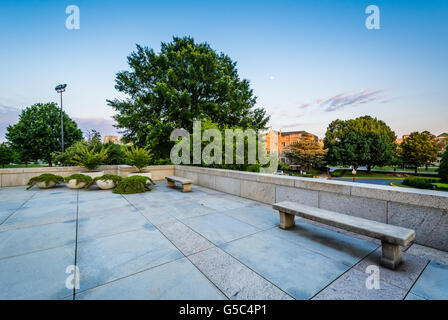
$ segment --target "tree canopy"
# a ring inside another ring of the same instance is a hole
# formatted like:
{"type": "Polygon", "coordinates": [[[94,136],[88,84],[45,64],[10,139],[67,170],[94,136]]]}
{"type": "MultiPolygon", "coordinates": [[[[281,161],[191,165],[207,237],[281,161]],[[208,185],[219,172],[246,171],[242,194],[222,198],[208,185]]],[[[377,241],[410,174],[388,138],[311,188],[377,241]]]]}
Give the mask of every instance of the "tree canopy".
{"type": "Polygon", "coordinates": [[[415,167],[415,171],[417,174],[418,167],[431,164],[432,162],[436,161],[438,154],[437,140],[434,135],[427,131],[420,132],[414,132],[408,137],[400,144],[401,156],[404,163],[415,167]]]}
{"type": "Polygon", "coordinates": [[[443,182],[448,182],[448,147],[443,154],[442,157],[442,158],[438,171],[439,176],[443,182]]]}
{"type": "Polygon", "coordinates": [[[0,164],[4,169],[5,165],[7,165],[14,161],[14,152],[10,146],[5,142],[2,143],[0,143],[0,164]]]}
{"type": "Polygon", "coordinates": [[[117,122],[117,128],[122,129],[123,139],[138,146],[151,148],[155,159],[168,159],[173,143],[168,139],[173,128],[183,128],[191,133],[193,126],[193,120],[209,119],[215,123],[262,130],[270,119],[263,108],[255,108],[256,100],[248,80],[240,79],[235,62],[227,55],[215,52],[207,43],[196,43],[192,37],[174,37],[172,42],[161,44],[161,50],[158,54],[148,47],[137,46],[137,50],[127,58],[131,70],[116,73],[116,89],[128,96],[125,100],[108,100],[109,105],[117,112],[114,117],[117,122]]]}
{"type": "Polygon", "coordinates": [[[301,166],[302,169],[309,170],[320,167],[324,164],[324,160],[326,152],[318,142],[314,140],[314,135],[307,133],[302,135],[300,140],[292,144],[285,153],[286,158],[288,158],[292,164],[301,166]]]}
{"type": "MultiPolygon", "coordinates": [[[[56,104],[52,103],[41,104],[39,103],[22,110],[18,123],[14,125],[8,126],[6,136],[12,147],[17,153],[20,160],[26,163],[34,160],[45,160],[51,167],[52,163],[52,157],[50,153],[61,150],[61,130],[60,109],[56,104]]],[[[68,147],[76,141],[82,139],[82,132],[78,128],[76,123],[63,111],[64,133],[64,145],[68,147]]]]}
{"type": "Polygon", "coordinates": [[[349,165],[355,168],[362,166],[367,166],[369,172],[374,165],[380,166],[388,164],[393,160],[396,147],[395,141],[397,136],[385,122],[369,116],[364,116],[355,119],[347,120],[335,120],[329,126],[326,133],[324,141],[324,147],[328,149],[327,156],[327,162],[334,165],[349,165]]]}

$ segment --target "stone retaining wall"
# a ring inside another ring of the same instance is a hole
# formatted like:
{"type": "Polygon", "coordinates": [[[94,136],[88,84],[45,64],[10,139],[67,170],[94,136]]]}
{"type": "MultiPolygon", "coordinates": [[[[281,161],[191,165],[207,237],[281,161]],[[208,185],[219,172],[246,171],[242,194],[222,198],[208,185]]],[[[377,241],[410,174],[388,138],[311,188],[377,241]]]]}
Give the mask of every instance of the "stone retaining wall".
{"type": "MultiPolygon", "coordinates": [[[[9,169],[0,169],[0,187],[4,187],[25,186],[32,177],[38,176],[44,173],[51,173],[65,177],[79,172],[85,171],[85,169],[80,167],[44,167],[40,168],[31,168],[9,169]]],[[[147,171],[151,172],[153,180],[163,180],[166,176],[174,174],[174,166],[169,165],[167,166],[148,166],[147,171]]],[[[110,165],[108,166],[101,166],[98,170],[104,171],[107,174],[119,175],[126,178],[128,172],[134,172],[136,168],[125,165],[110,165]]]]}
{"type": "Polygon", "coordinates": [[[191,179],[196,184],[209,188],[269,204],[282,201],[289,200],[312,206],[409,228],[416,230],[416,243],[443,250],[448,251],[448,193],[435,191],[411,189],[347,182],[273,175],[186,166],[175,166],[175,175],[191,179]]]}

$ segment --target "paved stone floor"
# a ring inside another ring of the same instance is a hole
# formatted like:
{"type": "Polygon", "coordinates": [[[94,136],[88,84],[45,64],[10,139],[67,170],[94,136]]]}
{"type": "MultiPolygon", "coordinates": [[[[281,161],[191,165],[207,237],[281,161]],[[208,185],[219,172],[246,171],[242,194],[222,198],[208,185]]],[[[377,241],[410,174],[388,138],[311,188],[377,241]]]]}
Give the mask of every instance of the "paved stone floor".
{"type": "Polygon", "coordinates": [[[378,241],[324,226],[297,218],[297,226],[288,232],[278,228],[279,216],[270,206],[253,201],[195,186],[192,193],[184,193],[168,188],[164,182],[159,182],[154,190],[144,194],[121,196],[108,191],[75,191],[62,187],[46,190],[33,189],[28,191],[23,187],[0,189],[0,299],[448,299],[448,269],[443,252],[416,245],[411,246],[404,255],[404,262],[397,271],[392,271],[378,266],[380,250],[378,241]],[[372,264],[379,267],[379,289],[367,289],[372,264]],[[78,269],[79,288],[72,289],[75,265],[78,269]]]}

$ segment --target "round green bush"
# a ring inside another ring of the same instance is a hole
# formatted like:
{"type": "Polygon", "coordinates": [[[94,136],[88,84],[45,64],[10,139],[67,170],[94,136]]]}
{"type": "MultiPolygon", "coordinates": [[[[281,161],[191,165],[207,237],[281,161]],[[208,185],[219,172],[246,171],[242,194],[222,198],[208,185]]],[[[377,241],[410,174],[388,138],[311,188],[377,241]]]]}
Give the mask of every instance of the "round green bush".
{"type": "Polygon", "coordinates": [[[66,183],[70,181],[71,180],[76,180],[76,184],[83,183],[81,182],[87,183],[88,186],[93,180],[90,176],[85,175],[81,174],[74,174],[70,176],[64,178],[64,180],[66,183]]]}
{"type": "Polygon", "coordinates": [[[131,176],[120,181],[113,191],[114,193],[121,194],[130,194],[143,193],[147,191],[151,191],[152,189],[151,185],[156,185],[151,178],[143,176],[131,176]]]}
{"type": "Polygon", "coordinates": [[[56,175],[52,174],[42,174],[42,175],[35,177],[34,177],[29,180],[27,190],[31,188],[36,184],[40,182],[45,182],[45,185],[48,187],[51,181],[57,184],[60,183],[64,182],[64,178],[61,176],[56,175]]]}
{"type": "Polygon", "coordinates": [[[116,186],[122,179],[122,177],[115,175],[109,174],[105,174],[105,175],[98,177],[94,178],[86,187],[87,188],[91,187],[96,181],[103,181],[112,180],[115,184],[116,186]]]}

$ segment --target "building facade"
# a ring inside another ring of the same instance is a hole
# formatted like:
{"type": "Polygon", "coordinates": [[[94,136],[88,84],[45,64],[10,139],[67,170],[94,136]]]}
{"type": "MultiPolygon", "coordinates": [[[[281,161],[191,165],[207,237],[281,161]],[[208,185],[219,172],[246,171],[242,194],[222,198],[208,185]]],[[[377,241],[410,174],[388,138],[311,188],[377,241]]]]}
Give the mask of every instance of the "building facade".
{"type": "Polygon", "coordinates": [[[287,163],[288,161],[286,157],[285,158],[285,153],[291,145],[301,140],[304,135],[311,135],[315,141],[323,144],[323,140],[318,138],[318,136],[309,133],[305,131],[298,131],[282,132],[282,130],[276,131],[271,128],[268,132],[266,136],[266,151],[268,154],[272,151],[277,151],[279,155],[279,161],[282,163],[287,163]],[[273,144],[272,148],[275,150],[271,150],[271,140],[274,134],[277,136],[277,142],[273,144]]]}

